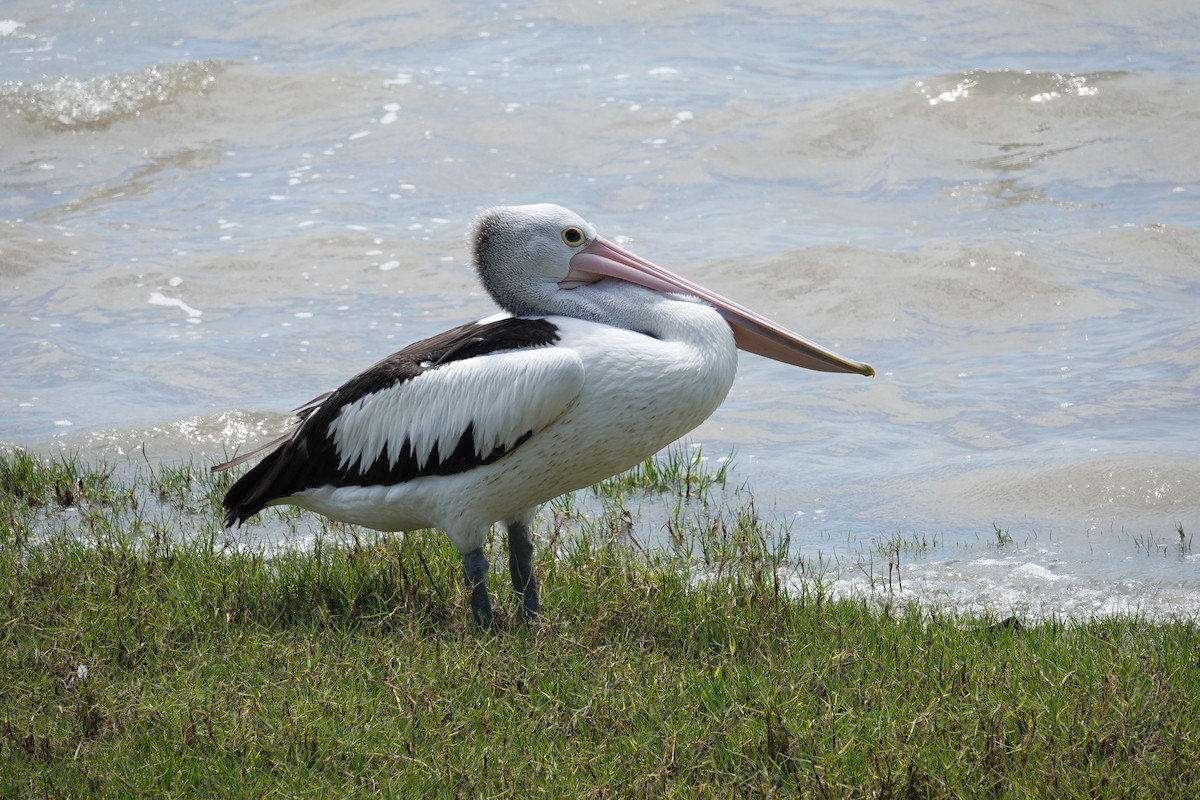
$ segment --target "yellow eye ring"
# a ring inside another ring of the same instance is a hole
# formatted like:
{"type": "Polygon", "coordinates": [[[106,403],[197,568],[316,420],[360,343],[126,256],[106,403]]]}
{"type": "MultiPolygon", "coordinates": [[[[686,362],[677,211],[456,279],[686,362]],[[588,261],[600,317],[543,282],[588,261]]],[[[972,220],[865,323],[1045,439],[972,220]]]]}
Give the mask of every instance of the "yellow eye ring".
{"type": "Polygon", "coordinates": [[[565,244],[572,248],[577,247],[585,242],[586,236],[583,230],[576,226],[570,226],[563,229],[561,233],[561,237],[565,244]]]}

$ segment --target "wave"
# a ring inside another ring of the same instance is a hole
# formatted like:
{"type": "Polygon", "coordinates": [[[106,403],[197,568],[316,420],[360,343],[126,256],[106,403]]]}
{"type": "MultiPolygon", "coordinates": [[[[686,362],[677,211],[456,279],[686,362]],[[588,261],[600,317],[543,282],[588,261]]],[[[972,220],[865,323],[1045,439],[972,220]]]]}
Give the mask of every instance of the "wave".
{"type": "Polygon", "coordinates": [[[739,101],[736,118],[727,123],[740,137],[707,155],[708,169],[722,179],[792,180],[819,185],[824,193],[905,193],[921,187],[977,197],[987,203],[1085,206],[1092,191],[1146,183],[1188,183],[1200,175],[1192,153],[1196,127],[1192,117],[1181,112],[1200,83],[1190,77],[1128,72],[1071,73],[1005,70],[978,71],[926,76],[826,97],[787,108],[739,101]]]}
{"type": "Polygon", "coordinates": [[[217,62],[205,60],[154,65],[140,71],[126,72],[84,80],[63,77],[49,82],[28,83],[20,81],[10,81],[0,84],[0,116],[14,116],[55,131],[84,130],[102,130],[120,121],[136,117],[154,108],[172,103],[180,96],[210,91],[221,68],[217,62]]]}
{"type": "Polygon", "coordinates": [[[1071,96],[1086,97],[1099,95],[1101,85],[1131,74],[1126,72],[1067,73],[1006,70],[975,70],[956,75],[947,75],[915,81],[913,88],[932,106],[968,98],[974,95],[1040,103],[1071,96]]]}

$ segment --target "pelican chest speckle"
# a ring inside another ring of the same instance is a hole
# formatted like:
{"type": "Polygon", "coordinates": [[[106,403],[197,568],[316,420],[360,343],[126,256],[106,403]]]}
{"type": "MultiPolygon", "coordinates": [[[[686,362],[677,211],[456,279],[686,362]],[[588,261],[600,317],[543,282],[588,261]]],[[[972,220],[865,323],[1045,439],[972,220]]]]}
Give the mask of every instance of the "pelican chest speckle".
{"type": "Polygon", "coordinates": [[[476,221],[472,240],[478,277],[504,313],[411,344],[298,410],[299,422],[290,434],[260,450],[213,468],[226,469],[268,450],[267,456],[232,485],[224,500],[225,524],[239,524],[270,505],[293,504],[337,520],[387,532],[439,527],[461,552],[473,616],[482,627],[491,626],[492,614],[482,547],[494,522],[507,526],[510,568],[520,616],[533,621],[540,609],[529,528],[536,509],[548,500],[627,470],[702,423],[726,397],[735,376],[738,348],[807,369],[874,375],[871,366],[847,360],[743,307],[651,263],[602,238],[580,216],[555,204],[489,208],[476,221]]]}

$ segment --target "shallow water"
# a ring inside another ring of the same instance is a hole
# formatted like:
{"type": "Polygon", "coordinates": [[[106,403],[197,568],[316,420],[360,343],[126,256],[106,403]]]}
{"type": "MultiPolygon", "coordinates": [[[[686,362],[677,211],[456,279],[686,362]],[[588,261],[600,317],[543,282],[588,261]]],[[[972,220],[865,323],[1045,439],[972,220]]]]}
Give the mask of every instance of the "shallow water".
{"type": "Polygon", "coordinates": [[[736,473],[790,530],[800,553],[827,559],[840,586],[869,589],[887,574],[885,550],[899,541],[905,594],[969,608],[1082,617],[1114,610],[1195,615],[1200,601],[1200,553],[1190,542],[1200,523],[1200,204],[1200,15],[1175,2],[1101,2],[1070,10],[1016,2],[914,4],[677,3],[413,4],[391,2],[47,3],[17,0],[0,9],[0,352],[0,441],[41,449],[59,445],[102,458],[211,459],[277,431],[285,412],[409,341],[492,312],[465,263],[464,230],[482,206],[553,200],[582,212],[605,234],[879,370],[876,380],[802,372],[747,355],[727,404],[691,437],[714,459],[736,450],[736,473]]]}

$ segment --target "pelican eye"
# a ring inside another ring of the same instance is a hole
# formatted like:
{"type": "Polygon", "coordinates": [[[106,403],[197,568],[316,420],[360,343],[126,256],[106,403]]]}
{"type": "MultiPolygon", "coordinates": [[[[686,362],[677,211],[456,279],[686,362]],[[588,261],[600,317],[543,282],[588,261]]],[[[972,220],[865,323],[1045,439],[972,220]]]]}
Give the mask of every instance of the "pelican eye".
{"type": "Polygon", "coordinates": [[[562,240],[570,247],[576,247],[584,243],[586,236],[583,230],[576,226],[570,226],[563,229],[561,233],[562,240]]]}

